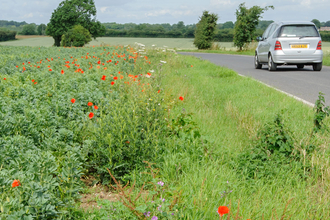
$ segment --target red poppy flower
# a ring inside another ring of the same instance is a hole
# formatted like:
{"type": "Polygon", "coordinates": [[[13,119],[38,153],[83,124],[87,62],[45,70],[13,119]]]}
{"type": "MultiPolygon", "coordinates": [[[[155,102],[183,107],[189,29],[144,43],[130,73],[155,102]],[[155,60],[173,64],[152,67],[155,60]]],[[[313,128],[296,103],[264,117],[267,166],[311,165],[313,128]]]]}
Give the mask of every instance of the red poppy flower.
{"type": "Polygon", "coordinates": [[[34,82],[34,84],[37,84],[37,82],[34,82]]]}
{"type": "Polygon", "coordinates": [[[91,106],[94,104],[92,102],[87,102],[89,103],[86,105],[91,106]]]}
{"type": "Polygon", "coordinates": [[[96,111],[98,108],[98,106],[95,105],[94,108],[96,111]]]}
{"type": "Polygon", "coordinates": [[[64,74],[64,70],[61,70],[61,74],[64,74]]]}
{"type": "Polygon", "coordinates": [[[37,68],[40,68],[40,66],[37,66],[37,68]]]}
{"type": "Polygon", "coordinates": [[[226,206],[219,206],[218,209],[218,211],[217,211],[220,216],[224,216],[222,215],[227,214],[229,213],[229,208],[226,206]]]}
{"type": "Polygon", "coordinates": [[[4,78],[2,79],[6,80],[6,78],[4,78]]]}
{"type": "Polygon", "coordinates": [[[49,69],[49,71],[52,71],[52,69],[49,69]]]}
{"type": "Polygon", "coordinates": [[[101,79],[102,80],[106,80],[106,76],[104,74],[101,79]]]}
{"type": "Polygon", "coordinates": [[[147,75],[151,76],[151,73],[148,72],[147,75]]]}
{"type": "Polygon", "coordinates": [[[114,85],[115,84],[114,80],[112,83],[111,81],[111,85],[114,85]]]}
{"type": "Polygon", "coordinates": [[[33,80],[32,78],[32,82],[35,82],[34,78],[33,80]]]}
{"type": "Polygon", "coordinates": [[[20,181],[15,179],[12,184],[12,188],[16,187],[21,185],[20,181]]]}
{"type": "Polygon", "coordinates": [[[117,80],[119,78],[116,76],[112,79],[117,80]]]}
{"type": "Polygon", "coordinates": [[[190,66],[193,67],[193,65],[190,66]]]}
{"type": "Polygon", "coordinates": [[[18,66],[15,67],[18,68],[18,66]]]}
{"type": "Polygon", "coordinates": [[[94,113],[92,112],[89,113],[89,118],[92,119],[94,117],[94,113]]]}
{"type": "Polygon", "coordinates": [[[97,64],[101,64],[101,61],[98,61],[97,64]]]}
{"type": "Polygon", "coordinates": [[[181,95],[179,98],[182,102],[184,99],[181,95]]]}
{"type": "Polygon", "coordinates": [[[72,101],[70,102],[75,103],[76,100],[74,98],[70,100],[72,101]]]}
{"type": "Polygon", "coordinates": [[[23,67],[23,71],[27,70],[25,69],[27,68],[23,67]]]}

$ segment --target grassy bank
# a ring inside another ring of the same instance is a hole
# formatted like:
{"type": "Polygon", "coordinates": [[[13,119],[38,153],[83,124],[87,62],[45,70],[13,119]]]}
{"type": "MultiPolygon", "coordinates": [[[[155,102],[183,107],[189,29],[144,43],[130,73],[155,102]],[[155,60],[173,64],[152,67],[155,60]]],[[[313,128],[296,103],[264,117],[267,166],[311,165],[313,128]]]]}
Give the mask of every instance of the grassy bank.
{"type": "MultiPolygon", "coordinates": [[[[191,126],[192,130],[198,130],[202,136],[198,143],[185,138],[187,145],[175,140],[169,144],[160,167],[160,178],[181,193],[179,203],[178,209],[175,213],[176,219],[218,219],[217,207],[221,205],[229,206],[232,214],[231,219],[237,219],[235,214],[243,219],[307,219],[326,219],[330,213],[330,203],[327,198],[330,192],[328,181],[330,177],[329,172],[329,133],[318,132],[311,137],[313,126],[313,109],[296,100],[263,85],[252,79],[241,77],[231,70],[214,65],[209,62],[192,57],[185,57],[171,53],[161,53],[149,52],[148,56],[154,65],[150,67],[155,71],[154,77],[159,78],[160,88],[165,94],[166,99],[177,104],[168,107],[168,115],[174,125],[178,120],[185,121],[181,127],[191,126]],[[277,114],[281,115],[283,128],[293,139],[291,159],[280,156],[270,156],[267,160],[255,167],[254,159],[250,158],[252,151],[258,152],[258,132],[264,129],[267,123],[273,124],[277,114]],[[185,147],[185,151],[177,152],[181,145],[185,147]],[[180,96],[185,99],[180,102],[176,102],[180,96]],[[187,113],[193,113],[192,118],[187,117],[187,113]],[[249,178],[249,172],[255,175],[249,178]],[[167,63],[159,63],[160,59],[167,63]]],[[[115,203],[107,203],[101,199],[96,199],[99,205],[126,210],[115,203]]],[[[96,217],[104,216],[105,211],[90,211],[96,217]]],[[[329,119],[324,123],[329,126],[329,119]]]]}

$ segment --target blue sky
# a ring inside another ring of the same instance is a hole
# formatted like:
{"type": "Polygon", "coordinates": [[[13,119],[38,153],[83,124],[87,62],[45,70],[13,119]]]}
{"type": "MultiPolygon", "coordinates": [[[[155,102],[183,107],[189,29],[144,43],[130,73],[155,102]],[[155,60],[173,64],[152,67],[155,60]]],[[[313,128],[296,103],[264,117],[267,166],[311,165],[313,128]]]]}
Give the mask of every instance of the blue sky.
{"type": "MultiPolygon", "coordinates": [[[[97,20],[103,22],[130,23],[168,23],[172,24],[182,20],[186,24],[190,24],[197,23],[199,18],[204,10],[218,14],[219,18],[218,23],[223,23],[227,21],[236,21],[235,12],[239,4],[244,1],[232,0],[167,0],[163,1],[155,0],[94,0],[97,10],[97,20]]],[[[273,20],[277,21],[282,20],[288,21],[303,20],[311,21],[314,18],[324,22],[330,20],[329,10],[330,8],[330,0],[270,0],[268,1],[256,0],[245,1],[246,6],[250,7],[257,5],[262,7],[272,5],[276,8],[275,9],[266,11],[263,15],[262,20],[273,20]]],[[[24,0],[0,0],[0,20],[5,20],[24,21],[37,24],[44,23],[48,23],[52,13],[62,0],[32,0],[28,1],[24,0]]]]}

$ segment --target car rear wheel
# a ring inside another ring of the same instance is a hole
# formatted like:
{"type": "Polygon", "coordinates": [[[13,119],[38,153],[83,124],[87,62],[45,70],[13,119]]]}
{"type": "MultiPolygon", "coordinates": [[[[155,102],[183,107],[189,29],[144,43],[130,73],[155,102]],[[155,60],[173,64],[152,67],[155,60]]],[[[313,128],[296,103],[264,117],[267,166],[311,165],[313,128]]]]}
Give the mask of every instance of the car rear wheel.
{"type": "Polygon", "coordinates": [[[268,60],[268,70],[271,71],[275,71],[277,67],[277,64],[274,63],[272,59],[272,57],[273,56],[269,55],[268,60]]]}
{"type": "Polygon", "coordinates": [[[322,67],[322,62],[320,63],[313,64],[313,70],[316,71],[321,71],[322,67]]]}
{"type": "Polygon", "coordinates": [[[304,67],[304,65],[302,64],[300,64],[298,65],[297,66],[298,69],[303,69],[304,67]]]}
{"type": "Polygon", "coordinates": [[[255,69],[261,69],[262,68],[262,64],[260,64],[258,57],[258,56],[256,53],[255,56],[254,61],[255,65],[255,69]]]}

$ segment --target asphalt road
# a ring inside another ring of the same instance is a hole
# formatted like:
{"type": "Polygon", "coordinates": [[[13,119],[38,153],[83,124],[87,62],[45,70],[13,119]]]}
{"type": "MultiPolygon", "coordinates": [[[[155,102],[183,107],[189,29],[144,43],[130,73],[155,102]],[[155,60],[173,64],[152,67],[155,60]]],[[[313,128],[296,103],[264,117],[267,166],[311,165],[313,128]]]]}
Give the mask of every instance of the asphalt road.
{"type": "Polygon", "coordinates": [[[305,66],[304,69],[299,69],[295,66],[279,66],[276,71],[270,72],[267,65],[263,65],[261,69],[254,69],[254,57],[250,56],[217,54],[181,52],[178,54],[187,55],[192,55],[211,62],[217,65],[224,66],[234,70],[239,74],[244,76],[251,77],[268,85],[298,98],[310,105],[314,105],[318,97],[319,92],[325,93],[324,94],[326,106],[330,106],[330,67],[323,66],[321,72],[313,71],[312,66],[305,66]]]}

